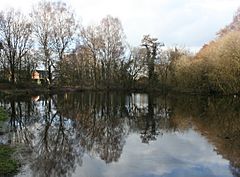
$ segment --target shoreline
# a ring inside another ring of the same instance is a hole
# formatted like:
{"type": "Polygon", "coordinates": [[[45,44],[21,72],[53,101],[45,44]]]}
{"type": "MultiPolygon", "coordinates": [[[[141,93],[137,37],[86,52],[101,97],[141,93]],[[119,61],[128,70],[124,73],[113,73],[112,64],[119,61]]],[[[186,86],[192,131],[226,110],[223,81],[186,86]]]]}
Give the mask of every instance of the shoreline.
{"type": "Polygon", "coordinates": [[[59,87],[41,88],[37,88],[32,88],[25,89],[19,88],[6,88],[4,89],[0,88],[0,94],[7,95],[17,95],[15,96],[22,95],[26,95],[47,94],[51,94],[70,93],[91,92],[116,92],[137,93],[145,93],[149,94],[153,93],[155,94],[178,95],[199,96],[230,96],[239,97],[240,95],[236,93],[228,94],[218,93],[200,92],[196,92],[188,90],[168,89],[163,89],[155,88],[151,89],[133,88],[128,89],[118,88],[92,88],[72,87],[59,87]]]}

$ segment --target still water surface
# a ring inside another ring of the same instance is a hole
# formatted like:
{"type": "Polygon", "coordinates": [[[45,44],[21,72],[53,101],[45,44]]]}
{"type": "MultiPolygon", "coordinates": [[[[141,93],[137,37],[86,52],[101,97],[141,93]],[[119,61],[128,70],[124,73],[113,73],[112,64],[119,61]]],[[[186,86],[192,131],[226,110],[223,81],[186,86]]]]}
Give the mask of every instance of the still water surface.
{"type": "Polygon", "coordinates": [[[239,98],[225,98],[173,96],[131,93],[132,94],[108,93],[67,93],[58,95],[42,96],[1,97],[0,105],[7,109],[11,117],[3,136],[0,136],[0,143],[10,144],[18,147],[16,155],[23,164],[21,170],[17,176],[52,177],[130,177],[183,177],[187,176],[196,177],[217,177],[240,176],[240,102],[239,98]]]}

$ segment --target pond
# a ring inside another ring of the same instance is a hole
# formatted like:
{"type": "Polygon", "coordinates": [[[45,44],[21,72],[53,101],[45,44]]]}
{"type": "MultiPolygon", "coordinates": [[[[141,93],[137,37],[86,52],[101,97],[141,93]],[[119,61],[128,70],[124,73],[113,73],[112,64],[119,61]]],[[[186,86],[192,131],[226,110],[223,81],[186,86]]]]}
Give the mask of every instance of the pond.
{"type": "Polygon", "coordinates": [[[217,97],[162,95],[157,94],[102,92],[84,92],[82,93],[67,93],[52,95],[47,95],[4,97],[0,97],[0,105],[8,111],[11,119],[5,124],[5,132],[0,137],[0,143],[13,145],[17,147],[16,157],[21,161],[22,165],[20,172],[15,176],[22,177],[66,177],[169,177],[173,176],[209,177],[240,176],[240,101],[239,97],[217,97]]]}

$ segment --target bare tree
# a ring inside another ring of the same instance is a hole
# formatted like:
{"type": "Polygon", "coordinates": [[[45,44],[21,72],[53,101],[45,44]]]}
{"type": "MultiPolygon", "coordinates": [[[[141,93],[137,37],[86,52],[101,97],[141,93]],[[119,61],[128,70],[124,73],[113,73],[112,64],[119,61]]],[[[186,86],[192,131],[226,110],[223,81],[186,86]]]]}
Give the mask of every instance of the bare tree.
{"type": "Polygon", "coordinates": [[[73,42],[78,26],[74,14],[70,8],[64,3],[60,2],[53,2],[41,1],[36,8],[34,8],[31,16],[33,20],[34,26],[34,33],[38,42],[38,46],[40,50],[43,55],[43,59],[45,66],[48,71],[48,78],[51,84],[52,80],[52,71],[56,66],[56,62],[63,59],[67,51],[70,47],[74,47],[72,42],[73,42]]]}
{"type": "Polygon", "coordinates": [[[32,26],[29,20],[22,14],[18,11],[13,10],[15,9],[11,9],[5,12],[0,12],[0,38],[2,39],[4,54],[8,63],[9,68],[10,72],[10,79],[12,83],[15,83],[17,79],[16,74],[17,70],[21,71],[22,67],[22,60],[27,54],[31,48],[32,46],[31,33],[32,35],[32,26]]]}
{"type": "Polygon", "coordinates": [[[108,17],[103,18],[99,26],[99,30],[100,36],[102,42],[100,55],[101,59],[102,74],[102,78],[106,83],[108,88],[110,84],[109,81],[115,80],[114,79],[114,74],[113,74],[118,67],[117,65],[118,65],[123,58],[125,53],[126,44],[125,39],[125,35],[120,20],[111,16],[106,16],[108,17]]]}
{"type": "Polygon", "coordinates": [[[217,33],[220,37],[221,37],[226,34],[232,31],[240,31],[240,7],[239,7],[236,12],[231,23],[226,26],[217,33]]]}
{"type": "Polygon", "coordinates": [[[135,80],[142,76],[145,76],[146,74],[147,69],[145,65],[146,61],[146,50],[143,48],[136,47],[136,48],[131,49],[131,53],[129,58],[131,62],[131,64],[128,69],[131,76],[133,80],[135,80]]]}
{"type": "Polygon", "coordinates": [[[68,49],[72,48],[76,48],[73,45],[77,32],[79,26],[74,15],[73,10],[64,3],[60,2],[58,2],[52,4],[53,12],[54,13],[52,27],[53,25],[53,30],[52,43],[54,51],[57,56],[59,60],[62,60],[68,49]]]}
{"type": "Polygon", "coordinates": [[[82,47],[85,48],[85,49],[88,54],[89,55],[85,56],[88,60],[92,60],[93,62],[92,73],[93,71],[93,84],[95,88],[100,77],[99,76],[99,67],[98,67],[100,64],[100,57],[101,41],[102,43],[101,38],[98,31],[98,27],[96,26],[89,26],[87,27],[82,29],[81,31],[82,47]]]}
{"type": "Polygon", "coordinates": [[[52,79],[52,67],[54,63],[52,55],[52,50],[51,41],[53,28],[52,27],[52,21],[53,11],[50,2],[42,1],[33,9],[31,15],[33,23],[33,28],[35,37],[36,37],[39,54],[40,54],[46,69],[47,69],[48,73],[48,78],[51,83],[52,79]]]}
{"type": "Polygon", "coordinates": [[[81,30],[81,43],[80,47],[85,49],[85,59],[90,61],[88,62],[92,64],[92,68],[93,84],[95,88],[97,84],[97,81],[101,81],[102,85],[109,87],[111,83],[118,79],[118,73],[119,69],[124,58],[126,46],[125,37],[123,30],[122,25],[119,19],[111,16],[107,16],[101,20],[100,24],[93,26],[89,26],[81,30]]]}

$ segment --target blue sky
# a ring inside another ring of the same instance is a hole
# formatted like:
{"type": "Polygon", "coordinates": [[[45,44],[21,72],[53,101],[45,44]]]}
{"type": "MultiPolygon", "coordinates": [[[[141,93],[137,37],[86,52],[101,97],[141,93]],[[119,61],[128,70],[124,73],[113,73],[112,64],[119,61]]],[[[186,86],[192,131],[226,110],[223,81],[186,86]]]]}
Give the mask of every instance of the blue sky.
{"type": "MultiPolygon", "coordinates": [[[[84,26],[96,23],[109,14],[120,19],[122,22],[127,38],[128,42],[132,45],[136,46],[140,43],[141,39],[144,34],[149,34],[163,42],[168,46],[172,46],[177,45],[193,49],[201,47],[205,43],[216,37],[216,32],[221,28],[231,22],[233,16],[240,4],[240,0],[65,0],[76,12],[84,26]]],[[[23,0],[19,1],[13,0],[1,0],[0,5],[0,9],[2,10],[9,7],[12,7],[23,10],[25,13],[29,12],[33,5],[37,3],[37,0],[23,0]]]]}

